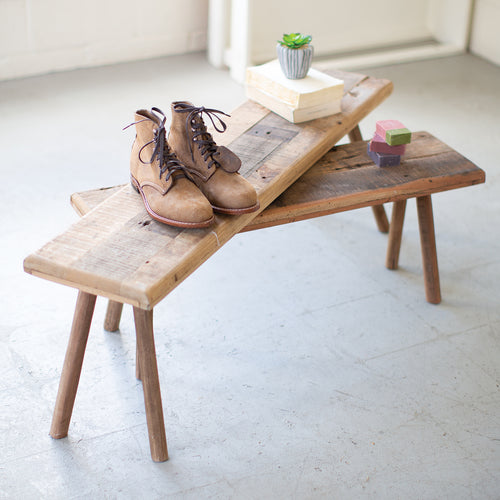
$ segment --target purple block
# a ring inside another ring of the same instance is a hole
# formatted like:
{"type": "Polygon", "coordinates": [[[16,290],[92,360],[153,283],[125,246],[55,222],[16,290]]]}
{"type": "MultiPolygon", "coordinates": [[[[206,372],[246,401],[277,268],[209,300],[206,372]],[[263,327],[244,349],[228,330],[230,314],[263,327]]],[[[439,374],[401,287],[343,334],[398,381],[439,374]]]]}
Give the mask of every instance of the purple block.
{"type": "Polygon", "coordinates": [[[391,146],[387,144],[383,138],[376,133],[375,133],[373,138],[370,142],[370,151],[380,153],[398,155],[402,155],[405,153],[406,145],[404,144],[395,146],[391,146]]]}
{"type": "Polygon", "coordinates": [[[400,164],[401,155],[386,154],[370,151],[370,147],[368,143],[367,150],[368,154],[375,164],[380,167],[389,166],[395,166],[400,164]]]}

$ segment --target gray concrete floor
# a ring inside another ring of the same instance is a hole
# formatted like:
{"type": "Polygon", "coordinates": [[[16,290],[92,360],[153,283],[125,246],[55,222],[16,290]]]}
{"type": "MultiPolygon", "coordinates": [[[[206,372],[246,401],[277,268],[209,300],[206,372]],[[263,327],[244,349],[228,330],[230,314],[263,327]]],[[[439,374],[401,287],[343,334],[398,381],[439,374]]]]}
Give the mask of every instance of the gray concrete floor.
{"type": "Polygon", "coordinates": [[[470,55],[366,70],[368,74],[390,78],[396,86],[393,95],[360,125],[367,138],[378,119],[398,118],[413,130],[428,130],[481,166],[487,173],[487,184],[433,196],[443,300],[438,307],[425,302],[415,205],[408,205],[399,271],[387,271],[384,266],[386,236],[377,231],[369,208],[242,235],[234,238],[155,309],[156,342],[170,456],[167,463],[155,464],[150,459],[141,384],[134,377],[135,340],[131,311],[126,307],[120,333],[106,333],[102,327],[106,301],[98,301],[68,439],[52,440],[48,433],[77,291],[23,274],[22,259],[78,219],[68,203],[71,192],[127,182],[132,129],[120,130],[132,121],[135,108],[155,106],[168,109],[171,100],[186,99],[229,111],[244,99],[244,91],[223,72],[209,67],[201,53],[0,83],[1,201],[0,446],[0,498],[218,498],[256,499],[391,498],[417,499],[500,498],[500,168],[498,162],[500,91],[500,68],[470,55]]]}

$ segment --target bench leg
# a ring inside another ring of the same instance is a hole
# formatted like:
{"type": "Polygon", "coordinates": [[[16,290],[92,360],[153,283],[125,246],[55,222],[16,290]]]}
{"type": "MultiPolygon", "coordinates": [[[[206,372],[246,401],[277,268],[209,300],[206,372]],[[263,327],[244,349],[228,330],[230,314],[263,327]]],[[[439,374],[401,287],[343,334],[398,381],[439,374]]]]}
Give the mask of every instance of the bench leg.
{"type": "Polygon", "coordinates": [[[79,290],[70,337],[67,349],[62,372],[50,431],[50,435],[55,439],[59,439],[67,436],[73,408],[79,381],[85,351],[95,304],[96,300],[96,296],[79,290]]]}
{"type": "Polygon", "coordinates": [[[147,422],[151,454],[153,460],[157,462],[167,461],[168,454],[159,381],[153,331],[153,310],[149,311],[134,307],[134,317],[136,329],[137,343],[137,350],[141,379],[142,377],[147,422]]]}
{"type": "Polygon", "coordinates": [[[372,206],[372,210],[376,221],[377,226],[379,231],[383,233],[389,233],[389,224],[385,209],[383,204],[380,205],[376,205],[372,206]]]}
{"type": "MultiPolygon", "coordinates": [[[[119,330],[119,328],[123,307],[123,303],[117,302],[110,299],[108,302],[104,324],[104,329],[109,332],[114,332],[119,330]]],[[[141,381],[139,358],[138,346],[136,344],[136,378],[141,381]]]]}
{"type": "Polygon", "coordinates": [[[441,297],[439,276],[433,216],[432,203],[430,194],[422,197],[417,197],[417,206],[423,265],[423,269],[426,297],[428,302],[435,304],[441,303],[441,297]]]}
{"type": "MultiPolygon", "coordinates": [[[[388,220],[383,204],[379,205],[372,206],[372,211],[374,215],[377,226],[379,231],[386,234],[389,230],[389,224],[388,220]]],[[[356,125],[348,134],[350,142],[353,142],[363,140],[359,125],[356,125]]]]}
{"type": "Polygon", "coordinates": [[[398,268],[398,264],[401,244],[406,205],[406,200],[402,201],[394,202],[393,204],[389,234],[388,245],[386,257],[386,266],[388,269],[395,270],[398,268]]]}
{"type": "MultiPolygon", "coordinates": [[[[104,324],[104,329],[109,332],[114,332],[120,329],[119,328],[123,307],[123,303],[117,302],[110,299],[108,302],[104,324]]],[[[138,346],[136,346],[136,379],[141,380],[140,372],[139,359],[138,346]]]]}
{"type": "Polygon", "coordinates": [[[122,303],[110,300],[108,302],[104,324],[104,328],[106,331],[113,332],[118,330],[119,328],[123,306],[122,303]]]}
{"type": "Polygon", "coordinates": [[[363,140],[362,135],[358,124],[348,133],[348,135],[350,142],[354,142],[363,140]]]}
{"type": "Polygon", "coordinates": [[[137,380],[141,380],[140,360],[141,356],[139,352],[139,344],[137,341],[136,346],[136,378],[137,380]]]}

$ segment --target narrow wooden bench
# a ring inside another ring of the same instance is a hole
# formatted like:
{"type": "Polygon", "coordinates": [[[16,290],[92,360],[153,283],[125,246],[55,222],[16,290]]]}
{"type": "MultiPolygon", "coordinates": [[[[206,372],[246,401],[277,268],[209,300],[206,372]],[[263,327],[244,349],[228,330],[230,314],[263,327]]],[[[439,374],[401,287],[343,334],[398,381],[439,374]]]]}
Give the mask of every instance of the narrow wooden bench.
{"type": "MultiPolygon", "coordinates": [[[[211,228],[182,230],[152,221],[145,211],[140,197],[128,185],[119,190],[74,224],[66,231],[26,258],[24,262],[25,272],[79,289],[73,322],[60,381],[50,433],[55,439],[67,436],[97,294],[121,304],[126,303],[133,305],[137,340],[137,372],[143,384],[147,423],[152,458],[156,461],[166,460],[168,456],[153,332],[153,307],[233,236],[249,224],[260,212],[235,216],[218,215],[211,228]]],[[[359,138],[358,123],[390,94],[393,86],[390,81],[352,73],[330,71],[332,75],[345,81],[341,113],[328,117],[300,124],[292,124],[249,100],[233,112],[226,133],[216,138],[217,144],[229,146],[242,160],[241,173],[256,187],[262,211],[317,161],[347,133],[352,138],[359,138]]],[[[379,206],[376,212],[379,225],[385,225],[383,207],[379,206]]]]}

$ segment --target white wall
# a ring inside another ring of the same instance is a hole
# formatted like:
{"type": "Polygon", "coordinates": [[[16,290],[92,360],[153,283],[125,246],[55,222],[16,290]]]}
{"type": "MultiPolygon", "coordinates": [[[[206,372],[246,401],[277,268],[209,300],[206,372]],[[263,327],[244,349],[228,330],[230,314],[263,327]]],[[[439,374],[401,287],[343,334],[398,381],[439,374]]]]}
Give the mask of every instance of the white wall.
{"type": "Polygon", "coordinates": [[[471,41],[470,48],[472,52],[485,58],[496,64],[500,65],[500,0],[476,0],[473,18],[471,41]]]}
{"type": "Polygon", "coordinates": [[[208,0],[0,0],[0,80],[61,70],[71,69],[201,50],[206,46],[208,0]]]}
{"type": "Polygon", "coordinates": [[[471,8],[475,0],[351,0],[347,2],[343,0],[210,0],[209,37],[208,56],[211,63],[217,67],[228,65],[233,79],[244,82],[246,68],[251,65],[260,64],[276,57],[275,49],[276,41],[282,34],[297,31],[312,35],[315,52],[315,66],[322,64],[317,56],[329,57],[329,66],[347,70],[355,70],[359,68],[463,53],[467,49],[471,8]],[[220,30],[220,22],[215,23],[217,12],[220,18],[224,18],[226,11],[230,13],[228,30],[220,30]]]}
{"type": "Polygon", "coordinates": [[[312,35],[316,55],[323,55],[396,44],[413,42],[431,38],[431,33],[428,27],[427,18],[428,4],[430,0],[353,0],[345,1],[319,0],[290,0],[284,1],[250,0],[250,28],[251,63],[258,64],[276,57],[275,52],[276,39],[283,33],[297,31],[312,35]]]}

